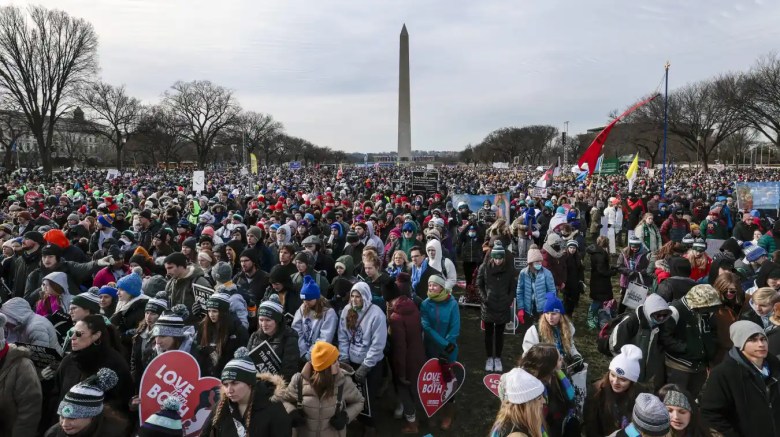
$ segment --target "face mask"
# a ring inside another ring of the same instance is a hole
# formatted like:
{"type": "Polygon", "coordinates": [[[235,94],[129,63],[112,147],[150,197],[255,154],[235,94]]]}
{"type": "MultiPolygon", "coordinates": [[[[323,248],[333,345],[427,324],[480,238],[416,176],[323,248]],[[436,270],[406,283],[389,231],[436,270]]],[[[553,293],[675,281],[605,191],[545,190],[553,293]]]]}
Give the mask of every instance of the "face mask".
{"type": "Polygon", "coordinates": [[[476,232],[468,232],[468,236],[472,238],[476,237],[476,232]]]}
{"type": "Polygon", "coordinates": [[[542,269],[542,265],[540,263],[536,263],[534,266],[534,268],[538,271],[542,269]]]}

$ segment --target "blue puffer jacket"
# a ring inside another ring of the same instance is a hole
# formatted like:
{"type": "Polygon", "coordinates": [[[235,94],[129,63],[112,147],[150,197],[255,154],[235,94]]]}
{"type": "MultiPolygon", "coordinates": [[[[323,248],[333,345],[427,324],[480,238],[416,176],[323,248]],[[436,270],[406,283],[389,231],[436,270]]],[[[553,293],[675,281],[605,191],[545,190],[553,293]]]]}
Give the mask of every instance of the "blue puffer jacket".
{"type": "Polygon", "coordinates": [[[457,341],[460,331],[460,318],[459,307],[455,298],[451,296],[442,302],[436,302],[428,298],[423,301],[420,308],[421,319],[424,336],[424,344],[427,359],[436,358],[445,353],[444,350],[449,343],[455,345],[453,352],[449,354],[448,358],[451,363],[457,361],[458,351],[457,341]]]}
{"type": "Polygon", "coordinates": [[[525,267],[520,273],[517,285],[516,294],[517,310],[523,309],[527,314],[541,313],[546,301],[545,293],[552,292],[556,292],[553,276],[549,270],[543,267],[540,271],[536,271],[535,278],[529,273],[529,267],[525,267]],[[534,300],[536,303],[534,307],[534,300]]]}

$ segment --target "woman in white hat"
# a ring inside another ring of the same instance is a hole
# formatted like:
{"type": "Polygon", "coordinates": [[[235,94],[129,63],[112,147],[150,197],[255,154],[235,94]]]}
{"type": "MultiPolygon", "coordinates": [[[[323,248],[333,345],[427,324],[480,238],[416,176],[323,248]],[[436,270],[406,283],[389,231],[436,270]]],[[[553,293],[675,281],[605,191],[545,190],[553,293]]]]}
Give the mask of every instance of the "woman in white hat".
{"type": "Polygon", "coordinates": [[[588,394],[584,407],[584,429],[586,437],[602,437],[624,428],[630,424],[634,405],[634,401],[641,390],[636,383],[640,375],[640,362],[642,358],[642,350],[631,344],[622,346],[620,354],[614,357],[610,363],[608,372],[588,390],[588,394]]]}
{"type": "Polygon", "coordinates": [[[499,397],[502,403],[492,427],[490,437],[541,437],[546,434],[543,410],[544,404],[544,385],[536,378],[521,368],[515,368],[501,376],[499,387],[499,397]]]}

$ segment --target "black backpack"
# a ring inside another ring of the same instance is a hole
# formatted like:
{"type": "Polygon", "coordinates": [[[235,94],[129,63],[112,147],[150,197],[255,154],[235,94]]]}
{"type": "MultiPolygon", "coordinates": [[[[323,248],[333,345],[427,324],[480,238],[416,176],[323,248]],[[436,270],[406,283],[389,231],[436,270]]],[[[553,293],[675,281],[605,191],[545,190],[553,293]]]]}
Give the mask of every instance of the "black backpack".
{"type": "Polygon", "coordinates": [[[615,356],[610,347],[609,343],[610,337],[614,329],[617,325],[628,317],[631,313],[627,312],[612,319],[602,327],[598,334],[596,342],[598,351],[604,355],[611,358],[615,356]]]}

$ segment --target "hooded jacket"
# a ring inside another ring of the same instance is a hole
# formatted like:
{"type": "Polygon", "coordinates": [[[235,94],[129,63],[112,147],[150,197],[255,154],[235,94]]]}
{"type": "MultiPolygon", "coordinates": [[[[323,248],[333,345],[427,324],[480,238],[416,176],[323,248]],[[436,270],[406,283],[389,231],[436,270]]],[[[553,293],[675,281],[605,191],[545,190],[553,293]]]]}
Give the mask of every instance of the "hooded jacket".
{"type": "Polygon", "coordinates": [[[456,299],[450,295],[447,299],[437,302],[427,298],[423,301],[420,307],[421,319],[423,329],[425,350],[427,358],[436,358],[443,355],[447,356],[450,363],[454,363],[457,359],[459,350],[457,342],[460,332],[460,310],[456,299]],[[451,342],[455,347],[451,354],[446,354],[444,350],[451,342]]]}
{"type": "Polygon", "coordinates": [[[23,252],[13,260],[12,271],[12,286],[13,296],[18,297],[23,297],[25,294],[28,277],[32,271],[38,268],[41,258],[41,246],[35,252],[29,253],[23,252]]]}
{"type": "Polygon", "coordinates": [[[659,284],[657,288],[657,293],[663,297],[668,303],[680,299],[697,283],[690,278],[691,272],[691,266],[689,261],[685,258],[675,256],[668,259],[669,271],[671,276],[659,284]]]}
{"type": "Polygon", "coordinates": [[[61,345],[59,344],[56,331],[52,324],[44,317],[34,313],[28,302],[21,298],[13,298],[2,304],[1,312],[6,315],[9,323],[16,327],[12,330],[9,329],[7,341],[10,343],[21,343],[50,348],[62,352],[61,345]]]}
{"type": "Polygon", "coordinates": [[[436,256],[432,260],[429,256],[428,261],[428,268],[432,268],[442,274],[445,280],[445,289],[450,290],[454,289],[457,282],[457,271],[452,261],[445,257],[442,248],[440,241],[433,239],[426,243],[426,254],[429,248],[434,248],[436,252],[436,256]]]}
{"type": "Polygon", "coordinates": [[[304,316],[303,305],[300,305],[294,315],[292,327],[297,333],[297,344],[299,356],[306,361],[311,360],[310,352],[313,345],[318,341],[333,342],[339,323],[338,316],[333,308],[325,307],[322,318],[314,318],[313,310],[304,316]]]}
{"type": "Polygon", "coordinates": [[[183,304],[190,310],[195,302],[195,297],[192,288],[192,284],[196,284],[210,288],[210,284],[204,276],[203,270],[198,265],[191,265],[187,267],[187,272],[183,278],[171,278],[166,285],[165,290],[169,298],[169,309],[178,304],[183,304]]]}
{"type": "Polygon", "coordinates": [[[513,317],[511,309],[517,287],[518,273],[509,259],[505,259],[501,265],[495,265],[491,259],[483,263],[479,268],[477,275],[477,284],[481,300],[481,319],[487,323],[504,324],[509,323],[513,317]]]}
{"type": "Polygon", "coordinates": [[[566,278],[566,273],[565,262],[563,258],[566,250],[563,246],[564,243],[561,237],[554,232],[549,234],[545,242],[544,243],[541,251],[543,259],[543,266],[552,273],[556,287],[559,287],[563,284],[566,278]],[[557,246],[557,249],[556,249],[552,246],[557,246]]]}
{"type": "Polygon", "coordinates": [[[373,222],[367,220],[366,224],[367,230],[367,237],[366,246],[372,246],[376,248],[380,259],[383,259],[384,255],[384,244],[381,239],[375,234],[373,222]]]}
{"type": "Polygon", "coordinates": [[[0,362],[0,409],[3,417],[0,421],[0,435],[11,437],[24,437],[36,435],[41,416],[42,394],[41,385],[34,366],[30,358],[30,350],[8,343],[8,351],[5,357],[0,362]]]}
{"type": "Polygon", "coordinates": [[[699,285],[688,293],[684,298],[675,301],[669,306],[673,313],[677,313],[678,317],[669,318],[661,327],[661,339],[666,357],[666,366],[690,372],[702,371],[714,357],[717,351],[714,325],[711,321],[711,310],[714,310],[715,304],[720,302],[717,292],[713,289],[709,291],[702,287],[711,287],[707,285],[699,285]]]}
{"type": "Polygon", "coordinates": [[[518,310],[522,309],[527,314],[532,315],[541,312],[546,302],[546,294],[549,292],[557,292],[552,273],[545,268],[538,270],[532,270],[532,266],[527,266],[520,271],[515,292],[516,306],[518,310]]]}
{"type": "Polygon", "coordinates": [[[348,329],[346,323],[348,313],[354,309],[350,302],[343,310],[339,322],[338,336],[340,361],[359,364],[372,368],[382,361],[387,338],[387,326],[385,313],[382,309],[371,303],[372,295],[369,286],[364,282],[357,282],[351,290],[357,290],[361,295],[363,302],[363,306],[358,312],[358,322],[354,332],[348,329]]]}

